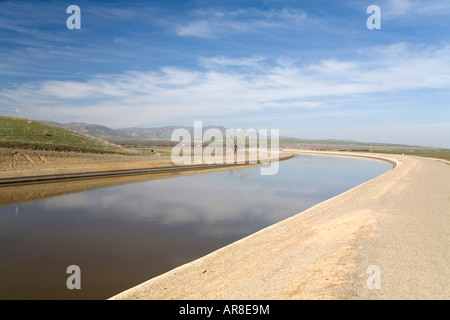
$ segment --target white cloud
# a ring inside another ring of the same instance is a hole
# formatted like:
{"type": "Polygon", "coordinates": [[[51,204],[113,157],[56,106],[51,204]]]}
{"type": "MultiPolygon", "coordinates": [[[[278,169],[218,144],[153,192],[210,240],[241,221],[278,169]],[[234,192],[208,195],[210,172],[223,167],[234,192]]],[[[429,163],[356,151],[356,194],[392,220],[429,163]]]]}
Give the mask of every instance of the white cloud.
{"type": "Polygon", "coordinates": [[[450,1],[446,0],[436,0],[432,1],[424,0],[385,0],[383,4],[381,2],[382,18],[393,19],[401,17],[411,17],[415,15],[432,16],[442,15],[446,15],[450,13],[450,1]]]}
{"type": "Polygon", "coordinates": [[[217,57],[203,58],[199,59],[200,64],[208,68],[214,68],[218,66],[223,66],[227,67],[231,66],[246,67],[257,67],[261,65],[261,63],[267,58],[261,57],[237,58],[233,58],[222,56],[217,57]]]}
{"type": "Polygon", "coordinates": [[[341,61],[333,60],[324,60],[320,64],[310,65],[309,69],[325,75],[339,75],[343,73],[344,72],[351,72],[351,71],[356,69],[358,65],[354,62],[341,61]]]}
{"type": "Polygon", "coordinates": [[[304,23],[306,19],[306,15],[303,11],[286,9],[278,10],[262,10],[254,8],[233,10],[225,10],[217,9],[201,9],[193,12],[194,17],[193,21],[188,22],[178,26],[175,29],[176,34],[180,36],[186,36],[206,38],[212,38],[226,34],[241,33],[248,33],[283,27],[290,27],[304,23]]]}
{"type": "Polygon", "coordinates": [[[200,37],[209,38],[214,36],[212,23],[209,21],[195,21],[197,22],[190,23],[186,25],[179,27],[176,30],[176,34],[180,36],[187,36],[200,37]]]}
{"type": "Polygon", "coordinates": [[[410,47],[403,43],[390,46],[373,48],[369,51],[360,51],[361,59],[352,61],[325,60],[301,67],[292,62],[280,65],[257,57],[241,58],[213,57],[200,61],[204,65],[220,65],[225,69],[209,69],[205,71],[190,70],[173,67],[162,68],[158,71],[135,71],[113,76],[99,76],[83,82],[69,81],[48,81],[24,84],[14,88],[4,89],[0,92],[0,104],[15,110],[18,104],[32,118],[38,118],[47,113],[77,118],[86,117],[89,121],[116,126],[138,125],[159,122],[172,123],[178,119],[230,116],[247,112],[282,109],[318,109],[326,107],[331,100],[335,105],[339,100],[357,95],[386,93],[398,91],[429,89],[450,89],[450,47],[432,48],[410,47]],[[246,68],[255,65],[259,68],[246,68]]]}
{"type": "Polygon", "coordinates": [[[389,3],[391,11],[393,14],[397,14],[399,15],[409,13],[407,12],[411,11],[412,7],[415,6],[410,0],[390,0],[389,3]]]}

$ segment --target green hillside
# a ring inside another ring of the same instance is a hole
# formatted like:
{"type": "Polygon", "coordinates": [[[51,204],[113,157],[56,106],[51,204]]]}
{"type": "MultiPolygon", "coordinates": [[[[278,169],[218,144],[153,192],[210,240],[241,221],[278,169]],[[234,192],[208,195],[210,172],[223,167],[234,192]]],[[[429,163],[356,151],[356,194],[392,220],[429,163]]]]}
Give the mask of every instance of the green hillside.
{"type": "Polygon", "coordinates": [[[9,148],[14,148],[38,150],[83,152],[92,153],[108,153],[131,154],[130,150],[83,134],[56,126],[42,123],[37,121],[16,117],[10,117],[0,116],[0,147],[9,148]]]}

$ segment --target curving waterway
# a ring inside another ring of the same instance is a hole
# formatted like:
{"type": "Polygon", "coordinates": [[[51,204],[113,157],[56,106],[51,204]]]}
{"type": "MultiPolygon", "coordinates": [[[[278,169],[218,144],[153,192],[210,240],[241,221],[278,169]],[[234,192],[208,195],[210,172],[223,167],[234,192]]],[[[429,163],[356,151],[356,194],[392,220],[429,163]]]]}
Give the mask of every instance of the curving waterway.
{"type": "MultiPolygon", "coordinates": [[[[391,169],[392,165],[386,162],[355,158],[317,155],[299,155],[289,160],[281,162],[279,172],[273,176],[261,176],[259,167],[182,176],[123,184],[49,197],[46,192],[38,193],[45,186],[35,185],[33,200],[26,202],[9,201],[0,208],[0,299],[105,299],[187,262],[191,261],[270,225],[280,221],[369,180],[391,169]],[[79,267],[81,289],[68,289],[66,283],[71,274],[66,271],[71,264],[79,267]]],[[[52,183],[53,188],[64,190],[68,185],[52,183]]]]}

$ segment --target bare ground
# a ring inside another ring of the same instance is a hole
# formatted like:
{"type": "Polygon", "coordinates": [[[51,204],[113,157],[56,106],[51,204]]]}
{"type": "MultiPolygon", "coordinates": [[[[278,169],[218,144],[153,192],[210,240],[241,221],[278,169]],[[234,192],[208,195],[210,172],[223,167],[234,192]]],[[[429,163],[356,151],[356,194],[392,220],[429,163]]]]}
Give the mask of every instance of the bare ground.
{"type": "MultiPolygon", "coordinates": [[[[0,148],[0,178],[19,177],[68,173],[86,172],[150,168],[175,166],[170,157],[159,153],[144,155],[95,154],[91,153],[79,153],[16,149],[0,148]]],[[[290,155],[287,153],[280,153],[275,156],[282,158],[290,155]]],[[[192,164],[194,164],[194,155],[192,155],[192,164]]],[[[247,155],[246,159],[248,162],[249,158],[247,155]]],[[[223,162],[225,163],[225,157],[223,162]]]]}
{"type": "Polygon", "coordinates": [[[76,172],[84,172],[106,170],[169,166],[173,165],[169,156],[161,156],[157,154],[148,156],[108,154],[74,153],[66,152],[11,149],[0,148],[0,178],[22,176],[76,172]]]}

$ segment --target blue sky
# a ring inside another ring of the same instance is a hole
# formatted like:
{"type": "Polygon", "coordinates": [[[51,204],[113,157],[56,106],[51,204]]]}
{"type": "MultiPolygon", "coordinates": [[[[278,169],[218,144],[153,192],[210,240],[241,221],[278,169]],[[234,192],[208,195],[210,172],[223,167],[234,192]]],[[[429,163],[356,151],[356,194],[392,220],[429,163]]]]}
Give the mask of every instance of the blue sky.
{"type": "Polygon", "coordinates": [[[282,136],[316,139],[332,138],[374,142],[400,143],[450,148],[450,1],[400,0],[294,1],[57,1],[0,1],[0,115],[17,115],[17,107],[21,116],[38,120],[48,119],[59,122],[83,122],[100,124],[116,128],[137,126],[150,127],[169,125],[193,126],[195,120],[202,120],[204,125],[220,125],[231,128],[279,129],[282,136]],[[66,27],[67,7],[73,3],[81,8],[81,30],[70,30],[66,27]],[[375,4],[381,8],[381,30],[369,30],[366,25],[368,6],[375,4]]]}

